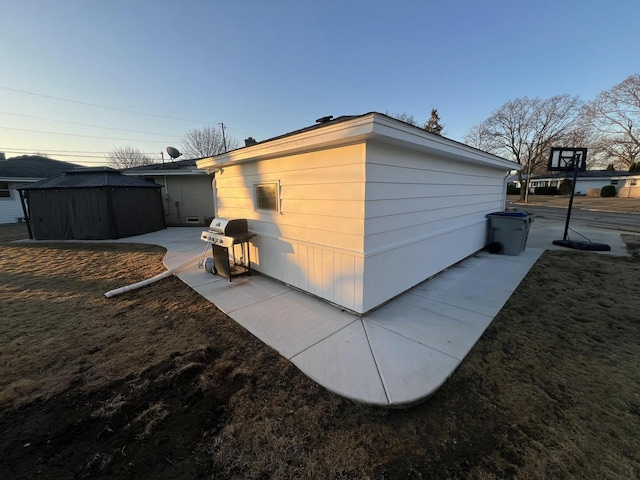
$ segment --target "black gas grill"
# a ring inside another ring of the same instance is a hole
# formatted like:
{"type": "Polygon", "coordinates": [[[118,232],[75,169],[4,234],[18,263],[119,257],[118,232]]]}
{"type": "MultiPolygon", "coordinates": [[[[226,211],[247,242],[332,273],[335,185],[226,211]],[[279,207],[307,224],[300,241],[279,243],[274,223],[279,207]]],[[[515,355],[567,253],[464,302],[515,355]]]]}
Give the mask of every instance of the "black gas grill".
{"type": "Polygon", "coordinates": [[[242,275],[252,275],[251,266],[249,240],[256,235],[248,231],[247,219],[227,219],[218,217],[213,219],[207,231],[203,231],[201,235],[201,240],[210,243],[212,247],[214,263],[214,273],[228,279],[242,275]],[[239,249],[240,257],[236,256],[239,249]]]}

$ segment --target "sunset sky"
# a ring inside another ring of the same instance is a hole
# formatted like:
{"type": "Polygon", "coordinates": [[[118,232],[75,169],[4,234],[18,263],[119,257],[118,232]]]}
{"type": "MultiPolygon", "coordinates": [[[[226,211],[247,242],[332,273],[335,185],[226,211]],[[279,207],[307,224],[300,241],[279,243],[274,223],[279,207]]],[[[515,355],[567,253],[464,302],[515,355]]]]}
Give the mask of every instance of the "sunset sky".
{"type": "Polygon", "coordinates": [[[420,122],[426,121],[432,108],[438,109],[448,137],[461,141],[470,128],[504,103],[518,97],[546,97],[568,93],[588,100],[640,70],[640,4],[637,0],[527,1],[309,1],[78,1],[0,0],[0,148],[8,157],[41,152],[58,159],[94,165],[104,164],[104,154],[119,146],[132,145],[157,157],[169,145],[180,147],[180,140],[189,129],[225,122],[227,134],[240,140],[252,135],[258,141],[313,124],[318,117],[362,114],[371,111],[412,114],[420,122]]]}

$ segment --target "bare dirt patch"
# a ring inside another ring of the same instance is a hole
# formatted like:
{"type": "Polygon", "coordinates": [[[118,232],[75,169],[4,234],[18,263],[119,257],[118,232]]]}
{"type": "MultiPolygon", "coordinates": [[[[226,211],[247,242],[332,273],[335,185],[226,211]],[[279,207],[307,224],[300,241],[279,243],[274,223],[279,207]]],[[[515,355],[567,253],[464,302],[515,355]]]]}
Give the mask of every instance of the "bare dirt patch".
{"type": "Polygon", "coordinates": [[[640,320],[640,262],[634,258],[602,256],[587,252],[546,252],[453,376],[433,398],[409,410],[387,410],[354,404],[319,387],[272,350],[261,343],[174,277],[112,299],[103,298],[104,291],[162,272],[162,248],[137,245],[71,244],[0,245],[0,468],[3,478],[204,478],[209,479],[376,478],[637,478],[640,474],[640,320]]]}

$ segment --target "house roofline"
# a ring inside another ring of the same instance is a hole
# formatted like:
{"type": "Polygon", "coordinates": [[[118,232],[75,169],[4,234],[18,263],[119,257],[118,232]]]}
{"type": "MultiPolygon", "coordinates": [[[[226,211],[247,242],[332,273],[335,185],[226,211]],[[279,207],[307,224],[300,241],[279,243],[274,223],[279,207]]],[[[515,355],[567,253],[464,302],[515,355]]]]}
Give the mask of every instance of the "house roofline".
{"type": "Polygon", "coordinates": [[[341,118],[327,124],[311,127],[219,155],[202,159],[196,162],[198,167],[210,171],[232,165],[259,161],[286,155],[305,153],[314,150],[361,143],[372,140],[420,151],[429,152],[471,163],[480,164],[510,170],[520,170],[521,166],[513,162],[441,136],[426,131],[417,127],[376,112],[371,112],[360,116],[341,118]]]}
{"type": "Polygon", "coordinates": [[[45,177],[0,177],[0,181],[3,182],[12,183],[16,183],[21,182],[19,183],[30,182],[35,182],[40,181],[45,179],[45,177]]]}
{"type": "Polygon", "coordinates": [[[181,170],[164,170],[160,169],[158,170],[150,170],[128,171],[121,171],[122,174],[129,176],[176,176],[199,175],[209,175],[205,169],[181,170]]]}

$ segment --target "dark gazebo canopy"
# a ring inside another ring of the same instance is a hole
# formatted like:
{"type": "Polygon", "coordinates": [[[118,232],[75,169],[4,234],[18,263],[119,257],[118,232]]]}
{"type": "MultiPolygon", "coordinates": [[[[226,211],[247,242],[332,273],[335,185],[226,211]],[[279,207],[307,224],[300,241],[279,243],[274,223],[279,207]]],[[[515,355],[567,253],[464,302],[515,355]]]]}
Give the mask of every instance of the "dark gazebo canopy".
{"type": "Polygon", "coordinates": [[[83,168],[78,168],[65,172],[59,176],[32,183],[19,187],[19,190],[50,189],[79,188],[104,187],[125,188],[161,188],[160,185],[147,181],[124,175],[112,168],[108,167],[85,167],[83,168]]]}
{"type": "Polygon", "coordinates": [[[127,176],[109,167],[72,169],[59,176],[19,187],[23,207],[32,238],[43,240],[82,239],[114,239],[146,233],[164,228],[164,216],[160,191],[162,187],[155,183],[127,176]]]}

